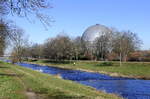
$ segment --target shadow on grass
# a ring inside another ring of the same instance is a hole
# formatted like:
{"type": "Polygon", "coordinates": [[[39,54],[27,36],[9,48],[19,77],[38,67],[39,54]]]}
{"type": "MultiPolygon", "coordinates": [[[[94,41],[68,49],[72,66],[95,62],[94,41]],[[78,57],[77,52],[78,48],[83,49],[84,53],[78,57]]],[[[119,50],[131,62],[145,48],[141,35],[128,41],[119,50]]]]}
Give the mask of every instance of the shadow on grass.
{"type": "MultiPolygon", "coordinates": [[[[73,96],[67,95],[67,93],[61,91],[55,90],[55,89],[50,91],[46,88],[39,88],[41,89],[37,89],[39,90],[34,92],[37,94],[43,94],[44,95],[45,93],[46,97],[46,98],[43,99],[88,99],[84,96],[73,96]]],[[[31,91],[31,90],[30,89],[30,91],[31,91]]]]}
{"type": "Polygon", "coordinates": [[[67,95],[63,92],[55,92],[57,93],[53,93],[48,95],[48,99],[86,99],[86,97],[84,96],[71,96],[67,95]]]}
{"type": "Polygon", "coordinates": [[[22,77],[24,75],[18,74],[12,74],[0,73],[0,76],[4,76],[17,77],[22,77]]]}
{"type": "Polygon", "coordinates": [[[46,99],[88,99],[86,97],[82,96],[69,96],[61,95],[58,95],[54,96],[50,96],[46,99]]]}
{"type": "Polygon", "coordinates": [[[0,70],[2,68],[10,68],[5,66],[0,66],[0,70]]]}

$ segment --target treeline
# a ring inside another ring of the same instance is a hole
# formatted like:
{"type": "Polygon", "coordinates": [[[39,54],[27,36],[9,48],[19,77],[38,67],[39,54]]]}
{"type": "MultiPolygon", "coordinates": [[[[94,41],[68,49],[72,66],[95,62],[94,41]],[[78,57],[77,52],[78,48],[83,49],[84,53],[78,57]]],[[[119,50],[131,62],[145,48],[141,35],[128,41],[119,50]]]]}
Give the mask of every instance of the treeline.
{"type": "Polygon", "coordinates": [[[12,53],[12,57],[15,56],[16,61],[19,57],[19,60],[24,59],[48,59],[57,61],[70,60],[98,60],[107,61],[105,60],[113,61],[117,61],[121,60],[122,61],[126,61],[130,60],[131,54],[136,51],[140,49],[141,41],[138,37],[137,34],[130,31],[125,31],[121,32],[111,29],[111,32],[107,33],[104,33],[107,35],[103,35],[97,38],[96,38],[94,42],[90,42],[84,41],[82,37],[70,38],[69,36],[61,35],[55,36],[57,37],[47,39],[43,44],[35,44],[19,45],[18,48],[19,49],[15,48],[12,53]]]}

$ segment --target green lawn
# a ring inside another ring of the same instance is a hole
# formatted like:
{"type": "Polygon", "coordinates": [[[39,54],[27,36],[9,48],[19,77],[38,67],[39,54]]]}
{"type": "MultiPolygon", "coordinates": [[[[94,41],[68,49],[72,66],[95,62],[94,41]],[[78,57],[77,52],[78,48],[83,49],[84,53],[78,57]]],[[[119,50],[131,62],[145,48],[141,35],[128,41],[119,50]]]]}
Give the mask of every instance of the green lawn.
{"type": "Polygon", "coordinates": [[[119,65],[119,62],[111,62],[114,64],[111,66],[101,66],[99,65],[103,62],[95,61],[75,61],[75,65],[72,63],[53,63],[46,61],[41,60],[33,62],[34,63],[45,65],[54,66],[65,68],[74,69],[79,69],[81,70],[92,71],[96,72],[105,73],[113,76],[117,76],[132,77],[146,79],[150,79],[150,62],[127,62],[122,63],[122,66],[119,65]]]}
{"type": "Polygon", "coordinates": [[[0,99],[67,99],[65,98],[70,99],[120,99],[120,98],[113,94],[108,94],[103,92],[97,91],[94,89],[90,87],[85,86],[71,81],[65,80],[62,79],[56,76],[52,76],[47,74],[45,74],[35,71],[19,66],[14,65],[6,63],[0,62],[0,99]]]}

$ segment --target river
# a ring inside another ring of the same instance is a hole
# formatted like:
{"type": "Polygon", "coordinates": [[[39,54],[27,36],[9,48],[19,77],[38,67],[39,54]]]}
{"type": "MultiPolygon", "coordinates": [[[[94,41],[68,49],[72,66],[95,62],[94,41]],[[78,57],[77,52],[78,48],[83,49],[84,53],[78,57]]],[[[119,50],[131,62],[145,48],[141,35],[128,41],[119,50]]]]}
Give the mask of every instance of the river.
{"type": "Polygon", "coordinates": [[[41,66],[37,64],[19,63],[16,64],[18,65],[38,71],[44,73],[52,75],[57,75],[62,76],[60,77],[67,80],[71,80],[78,83],[85,85],[90,86],[96,89],[96,90],[100,90],[104,91],[108,93],[115,93],[127,99],[150,99],[150,80],[143,80],[131,78],[113,77],[109,76],[104,74],[96,73],[87,72],[78,70],[74,70],[64,69],[56,67],[48,66],[41,66]]]}

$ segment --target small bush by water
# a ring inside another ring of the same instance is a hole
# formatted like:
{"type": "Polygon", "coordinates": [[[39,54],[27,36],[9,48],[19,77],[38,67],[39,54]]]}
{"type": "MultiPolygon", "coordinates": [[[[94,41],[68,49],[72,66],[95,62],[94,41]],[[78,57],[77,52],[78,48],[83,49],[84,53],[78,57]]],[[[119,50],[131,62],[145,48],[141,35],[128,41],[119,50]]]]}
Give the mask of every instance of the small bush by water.
{"type": "Polygon", "coordinates": [[[114,64],[111,62],[103,62],[99,64],[97,65],[99,66],[112,66],[114,64]]]}
{"type": "Polygon", "coordinates": [[[33,62],[36,62],[38,60],[36,59],[29,59],[25,61],[33,62]]]}

